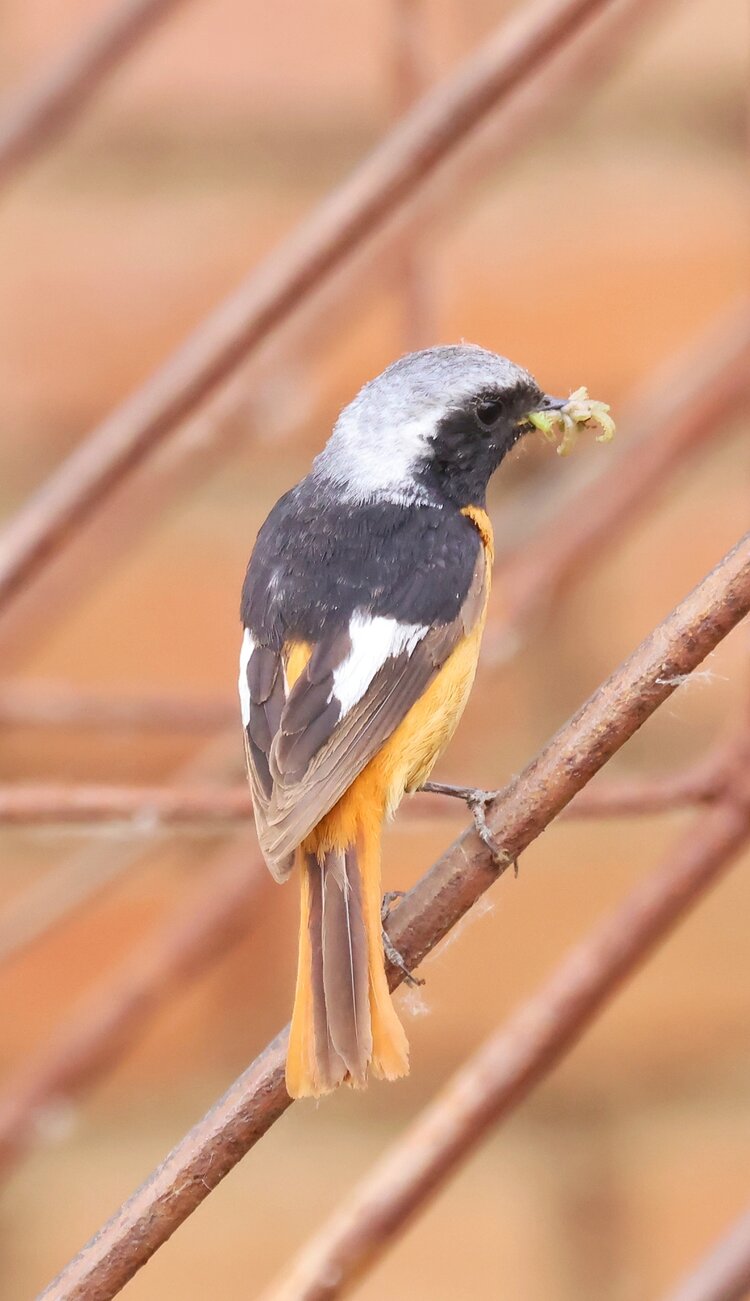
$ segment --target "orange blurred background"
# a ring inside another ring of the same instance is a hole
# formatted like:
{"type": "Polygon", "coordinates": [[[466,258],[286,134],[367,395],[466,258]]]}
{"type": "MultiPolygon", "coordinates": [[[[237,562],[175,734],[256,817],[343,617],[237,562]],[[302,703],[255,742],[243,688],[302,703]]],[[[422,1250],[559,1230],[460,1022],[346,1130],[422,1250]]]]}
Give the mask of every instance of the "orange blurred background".
{"type": "MultiPolygon", "coordinates": [[[[383,2],[195,0],[164,21],[68,135],[4,195],[0,209],[0,512],[8,517],[57,464],[313,206],[381,134],[392,116],[394,9],[383,2]]],[[[742,1209],[750,1185],[748,855],[610,1008],[567,1061],[492,1138],[357,1291],[362,1298],[514,1297],[522,1301],[629,1301],[659,1295],[742,1209]]],[[[605,89],[584,93],[520,156],[452,194],[450,223],[418,237],[433,343],[469,338],[527,365],[553,393],[584,385],[618,409],[629,391],[732,304],[746,273],[743,94],[746,17],[738,0],[668,5],[625,51],[605,89]]],[[[191,476],[128,546],[126,542],[153,485],[148,468],[72,553],[88,579],[0,644],[3,679],[96,687],[120,696],[159,689],[201,699],[234,699],[241,576],[258,526],[280,492],[304,474],[342,404],[407,344],[396,260],[389,273],[343,284],[318,319],[287,329],[175,442],[200,441],[218,420],[228,454],[191,476]]],[[[532,990],[576,938],[658,862],[691,814],[555,826],[523,856],[518,882],[506,879],[425,966],[425,990],[399,996],[413,1047],[409,1081],[293,1108],[126,1289],[134,1300],[252,1297],[467,1054],[532,990]]],[[[0,1295],[32,1296],[134,1188],[288,1017],[293,989],[297,896],[267,881],[243,941],[155,1014],[143,1035],[83,1102],[40,1116],[40,1142],[7,1183],[0,1202],[0,1295]]],[[[518,770],[562,721],[748,527],[748,425],[732,420],[583,578],[509,663],[484,662],[462,727],[435,776],[491,787],[518,770]]],[[[102,867],[129,842],[139,848],[132,867],[85,909],[0,969],[0,1065],[7,1080],[76,1002],[171,915],[230,833],[204,828],[175,831],[122,827],[0,830],[0,897],[5,905],[84,850],[102,867]]],[[[0,731],[0,779],[163,784],[210,743],[205,735],[16,727],[0,731]]],[[[617,758],[613,773],[663,773],[702,755],[745,702],[748,629],[741,627],[617,758]]],[[[588,442],[567,462],[528,439],[491,490],[500,548],[508,548],[618,451],[588,442]]],[[[0,13],[0,89],[9,93],[101,12],[97,0],[6,0],[0,13]]],[[[509,7],[484,0],[423,0],[424,56],[431,81],[472,50],[509,7]]],[[[405,809],[386,841],[386,887],[408,887],[466,820],[418,821],[405,809]]],[[[239,780],[243,755],[238,734],[208,775],[239,780]]]]}

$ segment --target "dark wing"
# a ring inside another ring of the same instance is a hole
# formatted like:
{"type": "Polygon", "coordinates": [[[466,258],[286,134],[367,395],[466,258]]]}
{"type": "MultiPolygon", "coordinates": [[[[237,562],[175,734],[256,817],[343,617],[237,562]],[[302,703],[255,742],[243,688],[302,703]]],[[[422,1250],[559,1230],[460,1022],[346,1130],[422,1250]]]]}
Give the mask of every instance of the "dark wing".
{"type": "Polygon", "coordinates": [[[287,692],[282,654],[255,642],[246,629],[240,673],[248,768],[260,845],[273,876],[283,881],[291,869],[294,850],[335,804],[407,714],[463,638],[474,628],[485,607],[488,579],[484,553],[480,547],[470,587],[454,620],[423,629],[383,618],[353,617],[348,631],[321,640],[292,688],[287,692]]]}

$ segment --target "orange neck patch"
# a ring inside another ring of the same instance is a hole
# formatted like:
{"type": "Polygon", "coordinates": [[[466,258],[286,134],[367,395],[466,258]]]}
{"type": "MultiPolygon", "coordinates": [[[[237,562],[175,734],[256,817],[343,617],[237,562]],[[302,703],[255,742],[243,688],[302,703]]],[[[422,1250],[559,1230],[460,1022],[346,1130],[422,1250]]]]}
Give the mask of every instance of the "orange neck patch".
{"type": "Polygon", "coordinates": [[[470,519],[479,534],[488,557],[490,566],[494,563],[495,552],[494,545],[494,535],[491,523],[486,511],[477,506],[469,505],[461,509],[461,514],[470,519]]]}

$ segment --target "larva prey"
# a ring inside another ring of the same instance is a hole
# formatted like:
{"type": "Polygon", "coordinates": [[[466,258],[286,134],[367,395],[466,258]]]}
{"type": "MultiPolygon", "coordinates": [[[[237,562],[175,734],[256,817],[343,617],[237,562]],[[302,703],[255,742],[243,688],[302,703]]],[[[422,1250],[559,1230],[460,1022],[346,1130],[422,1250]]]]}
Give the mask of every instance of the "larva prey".
{"type": "Polygon", "coordinates": [[[548,442],[557,442],[557,454],[564,456],[571,452],[582,428],[598,426],[600,431],[596,436],[596,440],[604,443],[612,440],[615,433],[615,424],[608,404],[598,400],[589,398],[587,388],[583,385],[571,394],[565,406],[555,411],[540,411],[529,414],[528,419],[548,442]]]}

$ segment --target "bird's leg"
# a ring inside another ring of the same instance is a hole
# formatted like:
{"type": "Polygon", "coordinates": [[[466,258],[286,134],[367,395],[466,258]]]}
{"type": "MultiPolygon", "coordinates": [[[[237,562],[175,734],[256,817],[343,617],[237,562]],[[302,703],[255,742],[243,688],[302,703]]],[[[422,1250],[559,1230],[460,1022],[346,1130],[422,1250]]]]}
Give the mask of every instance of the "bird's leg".
{"type": "Polygon", "coordinates": [[[406,984],[415,987],[423,985],[425,981],[421,978],[414,976],[407,966],[403,957],[394,945],[385,929],[385,925],[391,913],[395,901],[404,897],[405,892],[400,890],[395,890],[384,893],[381,906],[382,940],[385,955],[389,962],[402,973],[406,984]]]}
{"type": "Polygon", "coordinates": [[[418,789],[422,792],[443,795],[463,800],[471,812],[477,833],[489,852],[495,866],[500,873],[510,865],[514,866],[514,877],[518,877],[518,860],[509,856],[496,839],[486,820],[486,807],[499,795],[499,791],[428,781],[418,789]]]}

